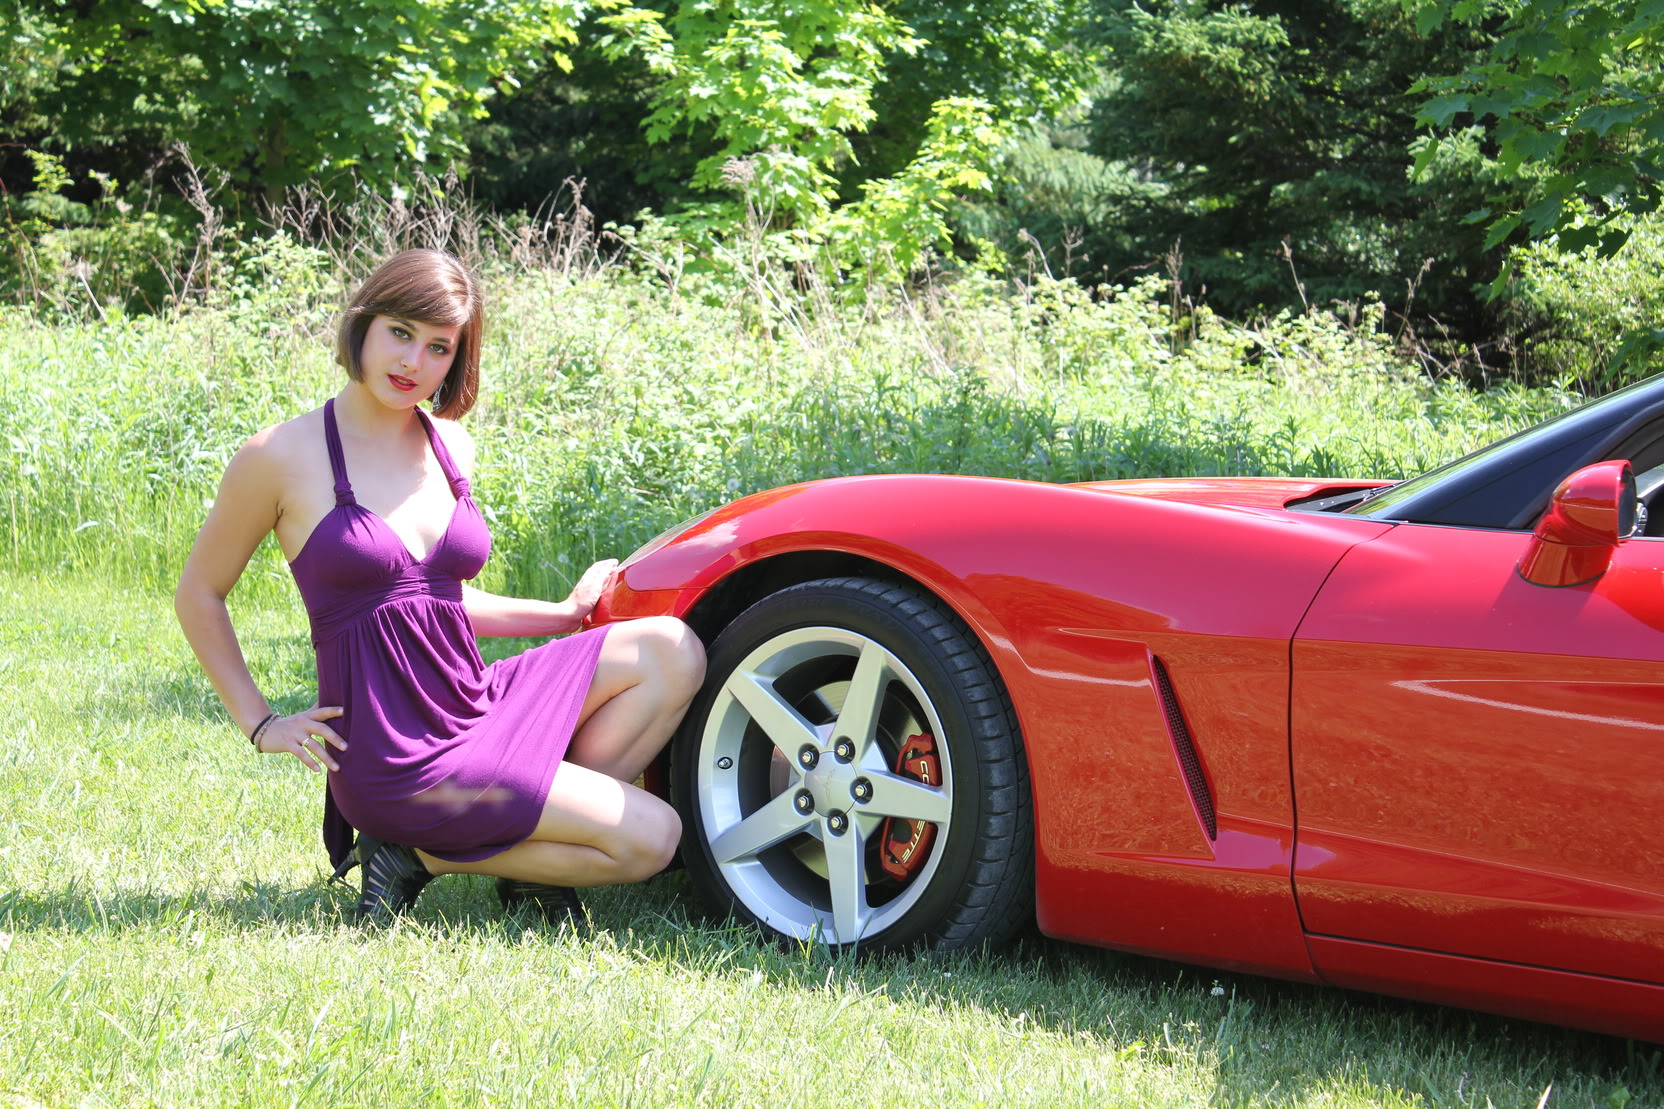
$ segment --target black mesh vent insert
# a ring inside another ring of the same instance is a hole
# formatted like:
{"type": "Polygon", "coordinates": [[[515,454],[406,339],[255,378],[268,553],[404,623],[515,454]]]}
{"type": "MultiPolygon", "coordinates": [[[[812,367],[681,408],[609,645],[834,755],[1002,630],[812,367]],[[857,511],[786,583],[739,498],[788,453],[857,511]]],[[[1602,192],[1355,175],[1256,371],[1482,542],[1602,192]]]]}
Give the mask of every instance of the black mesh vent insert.
{"type": "Polygon", "coordinates": [[[1151,655],[1152,667],[1171,739],[1194,804],[1210,840],[1217,840],[1217,829],[1214,802],[1189,732],[1176,699],[1165,667],[1159,658],[1151,655]]]}

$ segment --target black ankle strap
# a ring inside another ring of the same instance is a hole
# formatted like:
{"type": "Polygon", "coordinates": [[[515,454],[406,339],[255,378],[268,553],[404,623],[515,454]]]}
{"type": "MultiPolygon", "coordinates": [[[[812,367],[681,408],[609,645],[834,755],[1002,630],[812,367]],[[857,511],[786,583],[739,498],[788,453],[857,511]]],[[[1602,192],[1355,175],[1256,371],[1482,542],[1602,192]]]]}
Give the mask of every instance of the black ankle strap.
{"type": "Polygon", "coordinates": [[[380,841],[359,832],[345,857],[332,873],[331,880],[344,880],[346,875],[355,867],[366,863],[382,845],[380,841]]]}

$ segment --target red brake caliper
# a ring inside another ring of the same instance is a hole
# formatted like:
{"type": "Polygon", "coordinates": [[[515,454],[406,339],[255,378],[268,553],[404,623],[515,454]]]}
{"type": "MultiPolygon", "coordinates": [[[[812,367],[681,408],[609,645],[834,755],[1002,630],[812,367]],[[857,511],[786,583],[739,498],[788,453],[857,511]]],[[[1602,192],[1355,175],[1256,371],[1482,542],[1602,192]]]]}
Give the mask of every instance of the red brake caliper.
{"type": "MultiPolygon", "coordinates": [[[[881,829],[881,865],[886,874],[899,881],[906,881],[920,868],[928,857],[936,826],[928,822],[887,817],[881,829]]],[[[940,786],[940,766],[933,738],[926,733],[907,738],[898,756],[895,771],[927,785],[940,786]]]]}

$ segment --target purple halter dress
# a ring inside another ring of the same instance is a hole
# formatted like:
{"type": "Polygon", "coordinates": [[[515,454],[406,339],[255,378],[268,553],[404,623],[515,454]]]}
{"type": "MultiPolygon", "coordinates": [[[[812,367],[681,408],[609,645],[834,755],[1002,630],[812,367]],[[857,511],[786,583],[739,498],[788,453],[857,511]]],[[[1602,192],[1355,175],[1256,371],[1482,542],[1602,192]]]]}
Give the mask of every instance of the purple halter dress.
{"type": "Polygon", "coordinates": [[[477,861],[524,840],[537,825],[557,766],[566,752],[606,634],[604,627],[546,643],[513,657],[484,666],[462,600],[462,581],[476,576],[489,556],[490,534],[457,467],[424,412],[417,410],[456,501],[448,527],[432,550],[419,560],[381,517],[356,503],[347,474],[331,400],[324,405],[325,434],[335,483],[336,507],[318,524],[290,565],[310,618],[317,665],[319,705],[342,705],[345,714],[329,723],[349,742],[347,752],[332,752],[341,769],[329,774],[323,835],[333,864],[341,864],[350,850],[353,827],[384,841],[417,847],[450,861],[477,861]]]}

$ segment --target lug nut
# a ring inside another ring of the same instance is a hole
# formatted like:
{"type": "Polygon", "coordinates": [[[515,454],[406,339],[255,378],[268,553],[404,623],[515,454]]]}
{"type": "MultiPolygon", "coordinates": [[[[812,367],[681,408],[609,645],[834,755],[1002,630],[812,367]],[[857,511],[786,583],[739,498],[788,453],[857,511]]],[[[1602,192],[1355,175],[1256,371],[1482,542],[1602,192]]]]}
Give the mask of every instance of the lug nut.
{"type": "Polygon", "coordinates": [[[854,781],[851,787],[851,793],[856,801],[864,803],[870,800],[873,795],[873,788],[870,782],[864,778],[859,778],[854,781]]]}
{"type": "Polygon", "coordinates": [[[794,799],[794,806],[800,814],[806,815],[814,812],[814,803],[812,795],[806,790],[799,790],[794,799]]]}
{"type": "Polygon", "coordinates": [[[806,745],[799,750],[798,761],[803,770],[812,770],[817,765],[819,754],[813,746],[806,745]]]}
{"type": "Polygon", "coordinates": [[[725,771],[731,769],[733,765],[733,761],[731,757],[723,756],[717,760],[717,769],[725,771]]]}
{"type": "Polygon", "coordinates": [[[827,824],[830,830],[836,835],[841,835],[847,830],[848,824],[848,820],[844,813],[840,812],[833,812],[827,819],[827,824]]]}
{"type": "Polygon", "coordinates": [[[839,760],[847,763],[852,761],[855,755],[855,748],[853,742],[848,739],[840,739],[834,747],[834,753],[839,760]]]}

